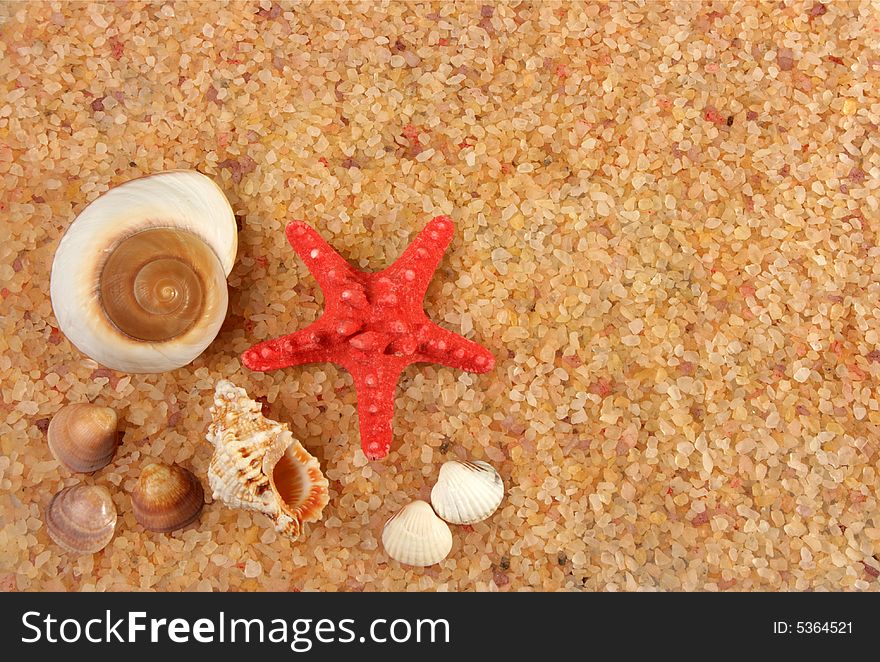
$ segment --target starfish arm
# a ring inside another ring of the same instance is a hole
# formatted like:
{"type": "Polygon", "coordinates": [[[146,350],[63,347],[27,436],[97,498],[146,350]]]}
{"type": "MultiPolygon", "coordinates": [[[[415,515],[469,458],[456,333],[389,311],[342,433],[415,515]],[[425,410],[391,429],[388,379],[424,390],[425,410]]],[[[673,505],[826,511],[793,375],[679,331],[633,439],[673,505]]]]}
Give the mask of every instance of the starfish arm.
{"type": "Polygon", "coordinates": [[[329,355],[326,344],[327,334],[326,325],[320,320],[299,331],[256,344],[242,354],[242,361],[249,369],[263,372],[292,366],[318,362],[334,361],[329,355]]]}
{"type": "Polygon", "coordinates": [[[420,345],[419,351],[426,361],[434,362],[439,364],[473,373],[484,373],[494,369],[495,359],[491,352],[480,345],[430,322],[421,334],[423,339],[420,345]]]}
{"type": "Polygon", "coordinates": [[[335,285],[355,275],[357,271],[323,239],[311,226],[300,220],[294,220],[286,226],[286,236],[289,242],[315,278],[325,295],[333,289],[335,285]]]}
{"type": "Polygon", "coordinates": [[[380,459],[386,456],[392,443],[392,424],[394,413],[394,402],[396,387],[402,368],[393,365],[377,366],[368,366],[358,365],[350,367],[357,396],[360,433],[362,450],[368,459],[373,460],[380,459]]]}
{"type": "Polygon", "coordinates": [[[401,284],[401,289],[414,300],[421,301],[440,262],[453,236],[455,227],[452,219],[447,216],[438,216],[431,220],[396,261],[381,273],[392,282],[401,284]]]}

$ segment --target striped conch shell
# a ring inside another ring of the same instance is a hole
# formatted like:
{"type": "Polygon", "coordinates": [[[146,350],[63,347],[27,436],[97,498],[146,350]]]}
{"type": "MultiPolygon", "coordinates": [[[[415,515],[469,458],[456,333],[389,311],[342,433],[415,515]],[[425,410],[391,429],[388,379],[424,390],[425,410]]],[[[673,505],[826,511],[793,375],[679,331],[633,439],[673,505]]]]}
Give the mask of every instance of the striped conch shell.
{"type": "Polygon", "coordinates": [[[317,459],[309,454],[293,436],[287,425],[263,417],[259,403],[249,398],[245,390],[226,380],[221,380],[216,385],[207,438],[216,448],[208,470],[208,479],[214,497],[229,506],[262,512],[272,519],[276,530],[295,539],[301,534],[304,522],[320,521],[322,510],[328,502],[328,482],[321,472],[317,459]]]}

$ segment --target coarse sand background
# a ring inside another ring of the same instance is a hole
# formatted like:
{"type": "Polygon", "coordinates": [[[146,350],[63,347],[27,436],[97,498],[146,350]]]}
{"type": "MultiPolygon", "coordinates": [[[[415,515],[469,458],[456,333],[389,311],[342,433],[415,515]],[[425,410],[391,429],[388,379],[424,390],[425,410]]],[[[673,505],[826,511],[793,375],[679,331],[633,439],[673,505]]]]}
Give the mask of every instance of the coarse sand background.
{"type": "Polygon", "coordinates": [[[880,397],[880,182],[878,8],[865,2],[641,2],[406,3],[4,2],[0,5],[0,379],[0,589],[156,590],[877,590],[880,560],[880,397]],[[191,167],[212,176],[226,192],[241,222],[239,258],[230,278],[229,318],[215,343],[190,366],[160,375],[128,375],[104,369],[80,354],[57,330],[48,296],[50,264],[60,235],[84,205],[112,186],[142,174],[191,167]],[[379,269],[397,257],[429,217],[453,215],[457,232],[425,299],[431,318],[488,346],[499,360],[493,373],[478,376],[432,365],[410,366],[399,385],[393,450],[384,461],[367,462],[359,447],[355,395],[348,373],[326,363],[261,374],[243,368],[238,355],[253,343],[298,329],[315,319],[323,306],[319,288],[283,237],[287,220],[305,218],[340,252],[362,268],[379,269]],[[128,493],[147,461],[180,462],[204,480],[212,449],[204,439],[213,385],[226,377],[269,402],[270,416],[288,422],[330,478],[330,504],[300,542],[278,538],[264,517],[209,503],[196,526],[170,535],[147,533],[133,520],[128,493]],[[427,497],[442,462],[451,458],[486,459],[499,469],[509,491],[496,515],[472,527],[453,527],[454,545],[448,559],[428,570],[403,566],[387,558],[379,542],[384,521],[408,500],[427,497]],[[73,475],[51,458],[44,435],[48,420],[64,403],[89,400],[119,411],[125,436],[113,463],[92,475],[73,475]],[[93,556],[71,557],[49,540],[42,512],[56,490],[81,482],[110,486],[121,518],[111,545],[93,556]]]}

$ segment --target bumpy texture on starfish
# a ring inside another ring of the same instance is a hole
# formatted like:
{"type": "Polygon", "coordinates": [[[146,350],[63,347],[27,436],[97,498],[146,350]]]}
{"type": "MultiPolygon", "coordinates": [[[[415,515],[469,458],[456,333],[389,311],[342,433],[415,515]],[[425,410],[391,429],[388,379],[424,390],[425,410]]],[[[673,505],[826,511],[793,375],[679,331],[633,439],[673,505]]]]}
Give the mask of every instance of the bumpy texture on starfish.
{"type": "Polygon", "coordinates": [[[331,362],[342,366],[352,374],[357,395],[362,449],[369,459],[379,459],[387,455],[392,439],[392,425],[395,389],[400,374],[407,365],[419,362],[432,362],[475,373],[484,373],[494,368],[494,356],[485,348],[435,324],[425,314],[422,304],[427,287],[454,233],[454,223],[447,215],[431,220],[397,261],[378,273],[363,272],[354,268],[320,237],[316,231],[301,221],[291,222],[286,229],[287,238],[318,282],[325,296],[325,310],[321,317],[305,329],[255,345],[242,355],[243,363],[252,370],[266,371],[315,362],[331,362]]]}

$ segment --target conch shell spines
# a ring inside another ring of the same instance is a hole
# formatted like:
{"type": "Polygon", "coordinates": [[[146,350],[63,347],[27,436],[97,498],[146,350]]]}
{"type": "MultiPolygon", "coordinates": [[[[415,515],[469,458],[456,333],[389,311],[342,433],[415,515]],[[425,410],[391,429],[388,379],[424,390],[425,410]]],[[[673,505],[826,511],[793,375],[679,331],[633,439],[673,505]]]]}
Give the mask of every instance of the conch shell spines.
{"type": "Polygon", "coordinates": [[[329,499],[327,479],[323,476],[317,459],[309,454],[293,436],[287,425],[264,417],[259,403],[249,398],[245,390],[226,380],[221,380],[216,386],[207,438],[216,448],[208,470],[208,478],[214,497],[229,506],[262,512],[272,519],[276,530],[295,539],[301,534],[303,523],[320,521],[322,511],[329,499]]]}

